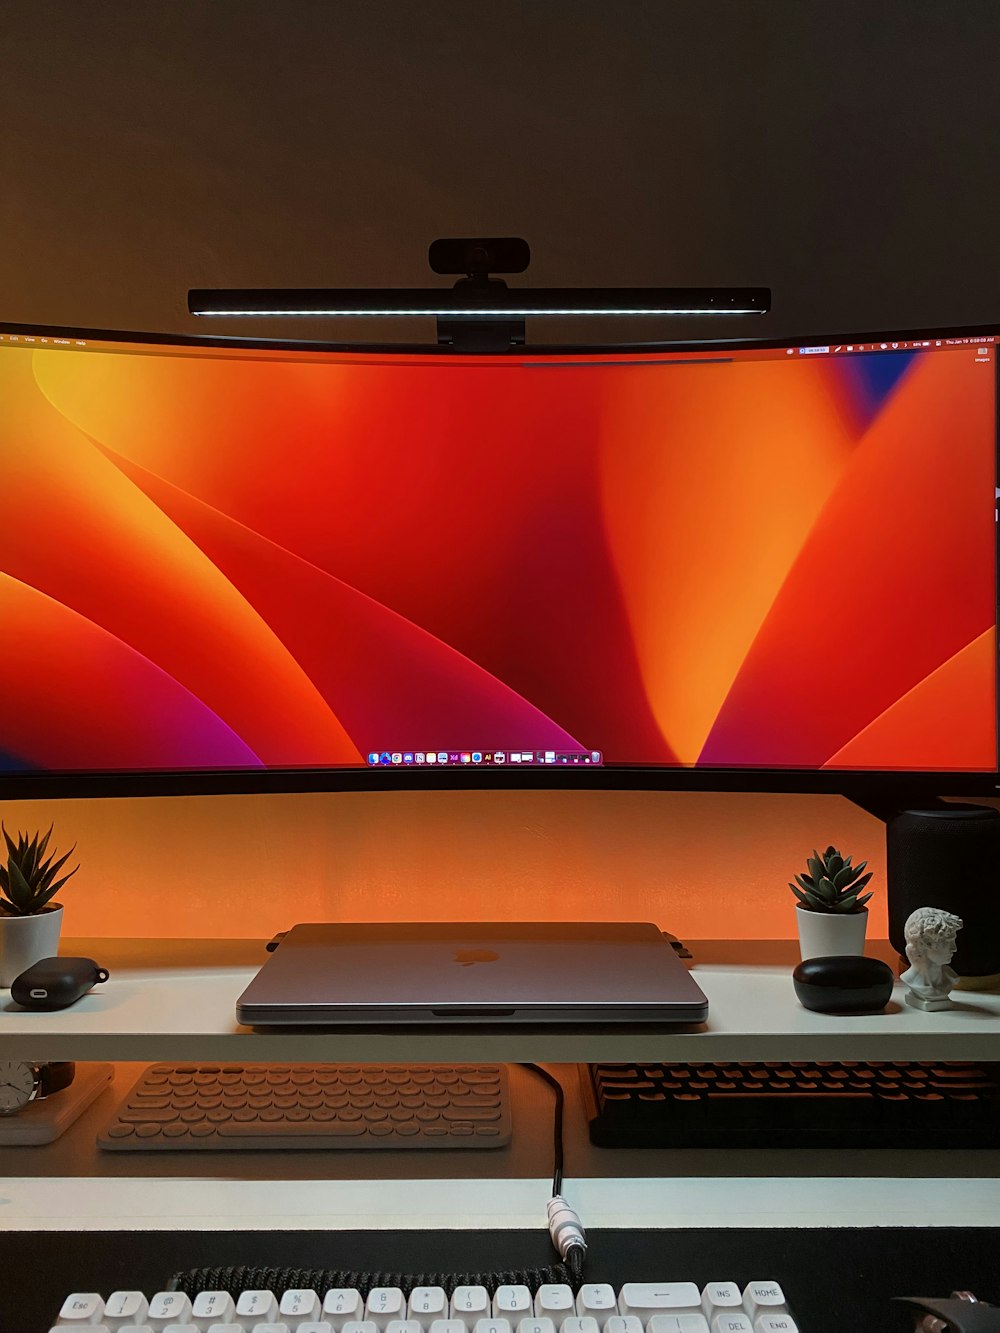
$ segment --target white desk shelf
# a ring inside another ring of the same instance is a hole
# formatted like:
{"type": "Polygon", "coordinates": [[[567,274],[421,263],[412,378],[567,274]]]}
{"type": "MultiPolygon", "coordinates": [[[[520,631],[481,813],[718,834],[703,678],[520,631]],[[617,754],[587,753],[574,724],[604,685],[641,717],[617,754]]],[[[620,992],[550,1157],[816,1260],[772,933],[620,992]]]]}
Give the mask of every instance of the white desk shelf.
{"type": "MultiPolygon", "coordinates": [[[[955,1008],[941,1013],[920,1013],[903,1004],[899,986],[887,1013],[853,1017],[833,1017],[805,1011],[797,1002],[789,975],[798,955],[792,942],[691,942],[694,974],[710,1000],[710,1018],[702,1028],[651,1031],[578,1029],[558,1032],[521,1029],[498,1033],[460,1027],[431,1032],[412,1030],[378,1033],[298,1031],[256,1032],[235,1023],[235,1001],[266,956],[256,941],[64,940],[62,953],[90,956],[111,970],[112,979],[68,1010],[48,1014],[21,1011],[0,991],[0,1058],[41,1060],[380,1061],[584,1061],[786,1059],[1000,1059],[1000,994],[957,992],[955,1008]]],[[[868,950],[890,960],[893,956],[884,943],[868,950]]]]}

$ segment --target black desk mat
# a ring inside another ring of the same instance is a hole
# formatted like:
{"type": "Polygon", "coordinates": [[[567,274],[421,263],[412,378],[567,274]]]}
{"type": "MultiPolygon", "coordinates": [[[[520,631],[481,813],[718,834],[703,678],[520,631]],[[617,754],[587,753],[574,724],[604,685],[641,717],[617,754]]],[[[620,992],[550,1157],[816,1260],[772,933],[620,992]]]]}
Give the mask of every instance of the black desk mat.
{"type": "MultiPolygon", "coordinates": [[[[890,1333],[913,1326],[888,1304],[894,1294],[946,1295],[953,1289],[971,1289],[978,1297],[1000,1303],[1000,1228],[947,1228],[592,1230],[586,1280],[611,1282],[616,1288],[628,1280],[729,1280],[777,1279],[782,1285],[802,1333],[890,1333]]],[[[5,1232],[0,1297],[0,1333],[47,1333],[69,1291],[139,1289],[149,1294],[160,1289],[177,1269],[243,1264],[415,1272],[434,1270],[457,1271],[546,1266],[552,1259],[547,1236],[540,1230],[511,1231],[173,1232],[5,1232]]]]}

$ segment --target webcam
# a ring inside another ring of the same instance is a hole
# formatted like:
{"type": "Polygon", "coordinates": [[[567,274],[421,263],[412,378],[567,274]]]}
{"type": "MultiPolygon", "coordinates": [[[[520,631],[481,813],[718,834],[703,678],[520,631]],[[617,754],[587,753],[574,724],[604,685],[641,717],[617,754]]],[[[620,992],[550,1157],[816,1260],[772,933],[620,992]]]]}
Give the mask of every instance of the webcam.
{"type": "Polygon", "coordinates": [[[428,253],[429,266],[437,274],[486,275],[490,273],[520,273],[526,270],[530,262],[530,249],[525,239],[514,237],[496,238],[442,238],[431,243],[428,253]]]}

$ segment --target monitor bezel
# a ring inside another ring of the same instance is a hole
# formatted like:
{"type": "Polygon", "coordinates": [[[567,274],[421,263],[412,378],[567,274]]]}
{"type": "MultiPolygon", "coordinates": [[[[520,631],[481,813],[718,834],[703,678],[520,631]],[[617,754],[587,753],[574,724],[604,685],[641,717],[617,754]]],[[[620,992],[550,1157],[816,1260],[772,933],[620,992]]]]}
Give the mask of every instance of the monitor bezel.
{"type": "MultiPolygon", "coordinates": [[[[906,803],[941,795],[990,797],[1000,795],[1000,759],[994,771],[827,770],[803,768],[654,766],[637,764],[522,768],[513,782],[510,768],[471,765],[441,769],[417,766],[126,771],[0,772],[0,800],[371,791],[558,790],[663,790],[845,795],[863,804],[890,798],[906,803]]],[[[526,345],[499,352],[460,352],[434,344],[247,337],[229,334],[158,333],[0,322],[0,336],[61,337],[153,345],[365,354],[396,354],[465,359],[610,355],[735,350],[744,351],[888,341],[1000,335],[998,323],[775,337],[674,339],[627,343],[526,345]]],[[[1000,366],[995,366],[998,409],[995,448],[1000,483],[1000,366]]],[[[1000,756],[1000,694],[998,690],[998,752],[1000,756]]],[[[994,560],[1000,565],[1000,534],[994,560]]]]}

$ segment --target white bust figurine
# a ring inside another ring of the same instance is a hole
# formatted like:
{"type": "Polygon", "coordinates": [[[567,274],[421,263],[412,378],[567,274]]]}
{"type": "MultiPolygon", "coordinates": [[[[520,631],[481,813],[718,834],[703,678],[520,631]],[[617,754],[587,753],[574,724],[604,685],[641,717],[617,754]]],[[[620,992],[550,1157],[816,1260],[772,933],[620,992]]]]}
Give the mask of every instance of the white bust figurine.
{"type": "Polygon", "coordinates": [[[956,950],[956,936],[963,923],[960,917],[938,908],[922,907],[911,913],[904,926],[905,950],[911,966],[903,972],[900,979],[907,988],[905,999],[911,1006],[925,1010],[939,1010],[951,1007],[949,993],[959,979],[949,964],[956,950]]]}

